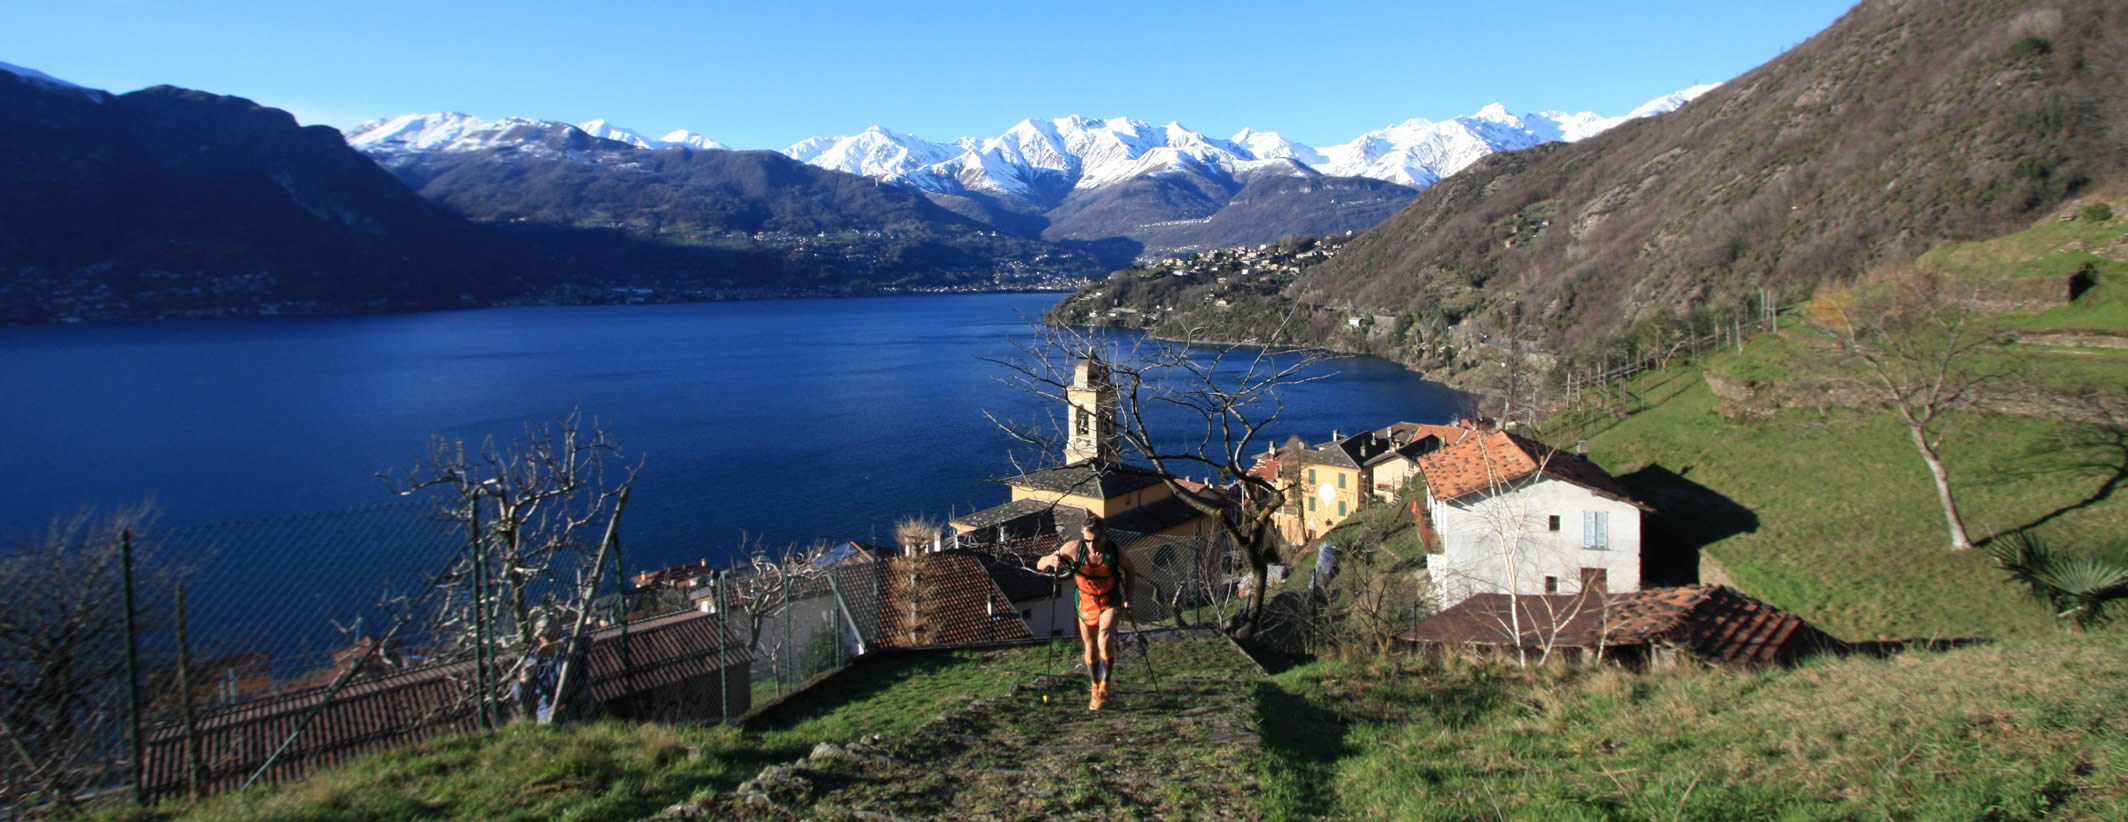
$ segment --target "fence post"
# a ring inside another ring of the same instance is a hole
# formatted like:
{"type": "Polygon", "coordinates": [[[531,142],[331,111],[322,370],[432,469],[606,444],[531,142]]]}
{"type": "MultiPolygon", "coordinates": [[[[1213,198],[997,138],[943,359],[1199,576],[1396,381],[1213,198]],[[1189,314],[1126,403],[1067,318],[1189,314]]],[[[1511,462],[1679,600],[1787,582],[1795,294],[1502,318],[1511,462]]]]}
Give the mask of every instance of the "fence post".
{"type": "Polygon", "coordinates": [[[200,795],[203,778],[203,763],[193,702],[193,681],[190,669],[191,657],[189,638],[185,586],[181,583],[175,590],[176,603],[177,674],[184,738],[184,756],[187,791],[189,797],[196,800],[200,795]]]}
{"type": "Polygon", "coordinates": [[[721,647],[719,665],[721,722],[728,726],[730,722],[729,684],[728,680],[731,663],[729,648],[732,638],[729,616],[724,609],[723,600],[723,571],[713,571],[711,576],[712,586],[711,598],[712,610],[717,614],[721,647]]]}
{"type": "Polygon", "coordinates": [[[784,672],[782,681],[779,685],[780,693],[788,693],[792,684],[789,680],[792,674],[791,658],[793,654],[791,631],[790,590],[790,575],[787,568],[783,575],[781,615],[785,626],[785,640],[782,651],[784,672]]]}
{"type": "Polygon", "coordinates": [[[144,800],[143,781],[144,768],[139,705],[139,687],[132,534],[130,528],[121,532],[121,551],[123,602],[125,614],[126,666],[127,681],[125,691],[129,741],[132,757],[130,772],[130,782],[133,803],[140,804],[144,800]]]}
{"type": "Polygon", "coordinates": [[[474,609],[476,725],[485,728],[493,728],[497,723],[494,715],[493,684],[491,680],[489,658],[492,638],[488,629],[488,609],[486,591],[487,569],[480,531],[478,508],[479,497],[477,493],[468,503],[468,549],[471,553],[474,609]]]}

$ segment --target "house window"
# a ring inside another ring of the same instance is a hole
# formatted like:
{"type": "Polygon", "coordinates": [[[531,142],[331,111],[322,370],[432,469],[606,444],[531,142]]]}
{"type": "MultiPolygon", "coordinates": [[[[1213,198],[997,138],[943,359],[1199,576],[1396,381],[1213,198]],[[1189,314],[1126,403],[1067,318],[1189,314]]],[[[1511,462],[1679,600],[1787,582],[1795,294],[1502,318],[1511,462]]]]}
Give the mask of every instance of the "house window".
{"type": "Polygon", "coordinates": [[[1313,486],[1316,482],[1316,471],[1312,468],[1308,470],[1308,483],[1313,486]]]}
{"type": "Polygon", "coordinates": [[[1338,475],[1338,486],[1341,490],[1347,488],[1347,474],[1340,472],[1338,475]]]}
{"type": "Polygon", "coordinates": [[[1337,504],[1337,514],[1341,517],[1346,514],[1346,501],[1340,500],[1337,504]]]}
{"type": "Polygon", "coordinates": [[[1551,532],[1557,532],[1561,530],[1561,517],[1557,515],[1550,515],[1548,518],[1548,530],[1551,532]]]}
{"type": "Polygon", "coordinates": [[[1311,513],[1317,509],[1317,499],[1312,496],[1308,498],[1308,509],[1311,513]]]}
{"type": "Polygon", "coordinates": [[[1610,545],[1608,534],[1608,512],[1584,511],[1583,545],[1584,549],[1608,549],[1610,545]]]}
{"type": "Polygon", "coordinates": [[[1594,568],[1584,567],[1580,568],[1581,586],[1583,591],[1607,592],[1607,571],[1602,568],[1594,568]]]}
{"type": "Polygon", "coordinates": [[[1544,593],[1549,594],[1553,594],[1558,593],[1558,577],[1548,575],[1544,577],[1544,593]]]}

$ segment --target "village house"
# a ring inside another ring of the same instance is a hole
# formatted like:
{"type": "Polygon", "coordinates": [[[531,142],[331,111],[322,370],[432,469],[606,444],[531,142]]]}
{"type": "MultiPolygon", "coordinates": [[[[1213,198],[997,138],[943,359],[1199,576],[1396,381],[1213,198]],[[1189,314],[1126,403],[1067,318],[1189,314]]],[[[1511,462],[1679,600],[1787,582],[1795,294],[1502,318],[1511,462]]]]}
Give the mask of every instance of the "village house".
{"type": "Polygon", "coordinates": [[[1407,645],[1435,652],[1457,649],[1501,653],[1521,652],[1534,659],[1550,656],[1576,661],[1597,659],[1637,667],[1669,668],[1688,661],[1739,666],[1790,665],[1812,654],[1840,648],[1842,643],[1800,618],[1726,586],[1709,585],[1611,594],[1593,589],[1573,594],[1477,594],[1438,614],[1399,637],[1407,645]]]}
{"type": "Polygon", "coordinates": [[[1344,436],[1333,430],[1331,440],[1311,448],[1290,449],[1283,457],[1274,449],[1259,457],[1250,473],[1278,484],[1288,504],[1276,521],[1281,535],[1289,542],[1304,543],[1330,530],[1357,511],[1367,496],[1393,503],[1401,487],[1417,473],[1418,458],[1441,447],[1444,442],[1460,438],[1467,428],[1399,422],[1383,429],[1344,436]]]}
{"type": "Polygon", "coordinates": [[[1201,509],[1225,510],[1231,503],[1227,496],[1207,483],[1178,480],[1171,484],[1162,472],[1122,462],[1115,422],[1116,390],[1101,362],[1091,359],[1078,363],[1066,395],[1069,430],[1061,466],[1034,471],[1002,480],[1011,490],[1008,503],[953,519],[950,524],[963,544],[1001,542],[1052,534],[1075,535],[1088,513],[1103,517],[1110,529],[1144,535],[1211,537],[1221,532],[1217,518],[1201,509]]]}
{"type": "Polygon", "coordinates": [[[1502,430],[1483,430],[1464,435],[1455,443],[1417,459],[1426,485],[1420,524],[1429,541],[1428,572],[1439,608],[1447,609],[1478,593],[1553,594],[1600,590],[1614,593],[1638,590],[1641,580],[1641,517],[1652,508],[1632,498],[1618,481],[1586,459],[1502,430]]]}

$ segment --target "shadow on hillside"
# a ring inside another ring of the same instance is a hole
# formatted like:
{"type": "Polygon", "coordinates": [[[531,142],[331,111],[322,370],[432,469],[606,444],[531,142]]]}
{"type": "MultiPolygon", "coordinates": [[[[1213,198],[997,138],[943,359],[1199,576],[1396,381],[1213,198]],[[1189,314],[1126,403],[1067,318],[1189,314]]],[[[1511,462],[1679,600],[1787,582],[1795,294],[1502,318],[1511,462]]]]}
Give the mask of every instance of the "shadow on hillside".
{"type": "Polygon", "coordinates": [[[860,660],[829,675],[835,680],[832,687],[813,687],[796,692],[747,719],[744,724],[747,729],[760,731],[788,729],[810,718],[824,705],[837,705],[864,700],[896,686],[913,674],[933,672],[957,664],[951,653],[928,650],[890,653],[860,660]]]}
{"type": "Polygon", "coordinates": [[[2059,507],[2025,523],[1988,536],[1978,541],[1978,545],[1984,547],[2000,536],[2039,527],[2068,514],[2109,500],[2128,480],[2128,426],[2078,426],[2075,433],[2067,437],[2061,449],[2046,453],[2068,455],[2068,459],[2054,469],[2103,476],[2101,483],[2085,498],[2059,507]]]}
{"type": "Polygon", "coordinates": [[[1650,587],[1697,584],[1700,551],[1709,544],[1759,529],[1758,515],[1734,500],[1686,478],[1691,466],[1674,471],[1659,464],[1652,464],[1618,478],[1636,498],[1656,509],[1643,520],[1642,586],[1650,587]]]}
{"type": "Polygon", "coordinates": [[[1993,640],[1981,637],[1965,637],[1857,642],[1844,643],[1838,652],[1842,655],[1859,655],[1882,659],[1916,651],[1941,652],[1960,648],[1990,644],[1993,640]]]}
{"type": "Polygon", "coordinates": [[[1346,743],[1347,725],[1334,713],[1319,706],[1302,695],[1290,692],[1274,683],[1259,680],[1254,687],[1258,723],[1271,767],[1283,772],[1286,779],[1274,780],[1269,803],[1278,807],[1286,818],[1319,818],[1331,811],[1333,774],[1337,761],[1355,751],[1346,743]]]}

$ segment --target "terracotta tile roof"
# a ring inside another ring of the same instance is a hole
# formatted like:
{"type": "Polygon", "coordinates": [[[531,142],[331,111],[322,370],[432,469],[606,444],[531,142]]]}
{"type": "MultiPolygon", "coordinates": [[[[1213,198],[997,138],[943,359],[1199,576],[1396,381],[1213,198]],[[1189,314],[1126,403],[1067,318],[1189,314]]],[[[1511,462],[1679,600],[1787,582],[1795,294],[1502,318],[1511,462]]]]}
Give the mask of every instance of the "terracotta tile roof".
{"type": "Polygon", "coordinates": [[[1480,422],[1471,420],[1462,420],[1452,424],[1430,424],[1406,422],[1398,422],[1382,429],[1379,433],[1397,443],[1408,443],[1429,436],[1437,437],[1443,446],[1456,444],[1466,437],[1480,430],[1480,422]]]}
{"type": "Polygon", "coordinates": [[[1650,507],[1633,499],[1617,480],[1584,458],[1508,432],[1492,431],[1462,441],[1418,458],[1419,469],[1426,479],[1430,494],[1437,499],[1458,499],[1503,484],[1518,482],[1542,470],[1545,475],[1586,488],[1596,493],[1651,511],[1650,507]]]}
{"type": "Polygon", "coordinates": [[[1837,646],[1838,641],[1795,616],[1725,586],[1715,585],[1610,594],[1597,593],[1512,596],[1498,593],[1477,594],[1403,634],[1406,642],[1510,647],[1510,603],[1519,613],[1522,647],[1538,647],[1550,638],[1561,647],[1594,648],[1600,643],[1619,648],[1659,644],[1679,648],[1706,660],[1749,665],[1787,663],[1817,650],[1837,646]]]}
{"type": "Polygon", "coordinates": [[[960,550],[916,555],[922,561],[917,581],[921,587],[928,631],[912,641],[907,609],[889,578],[901,565],[891,561],[874,565],[880,575],[879,647],[906,647],[978,644],[1031,637],[1028,627],[976,557],[960,550]]]}
{"type": "Polygon", "coordinates": [[[753,659],[743,640],[728,631],[719,616],[693,610],[594,632],[586,659],[589,676],[588,682],[593,699],[603,703],[701,676],[714,676],[722,667],[748,665],[753,659]]]}

